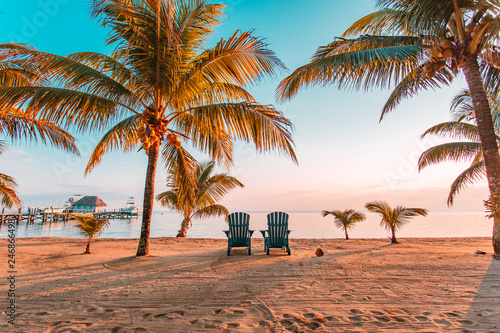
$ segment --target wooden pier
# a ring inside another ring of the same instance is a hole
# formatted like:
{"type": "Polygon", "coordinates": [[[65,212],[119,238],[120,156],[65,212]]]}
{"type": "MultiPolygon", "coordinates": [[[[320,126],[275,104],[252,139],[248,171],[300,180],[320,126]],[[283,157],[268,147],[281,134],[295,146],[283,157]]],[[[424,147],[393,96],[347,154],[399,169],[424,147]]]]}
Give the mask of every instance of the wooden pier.
{"type": "MultiPolygon", "coordinates": [[[[15,222],[16,224],[20,224],[25,221],[28,224],[32,224],[39,220],[42,224],[46,223],[65,222],[74,219],[69,215],[73,213],[65,212],[43,212],[33,209],[29,209],[27,213],[22,213],[20,209],[17,213],[12,212],[8,213],[5,213],[5,208],[3,208],[0,217],[0,224],[6,223],[10,223],[15,222]]],[[[129,219],[138,216],[136,216],[118,211],[107,212],[93,213],[94,216],[101,219],[129,219]]]]}

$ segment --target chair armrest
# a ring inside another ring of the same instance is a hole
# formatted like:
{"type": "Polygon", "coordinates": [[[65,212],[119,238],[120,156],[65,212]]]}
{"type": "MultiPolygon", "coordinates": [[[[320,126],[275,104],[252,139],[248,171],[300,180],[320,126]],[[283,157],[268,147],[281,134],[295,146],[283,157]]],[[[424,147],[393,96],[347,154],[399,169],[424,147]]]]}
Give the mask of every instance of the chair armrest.
{"type": "Polygon", "coordinates": [[[263,237],[264,237],[265,239],[266,235],[267,230],[260,230],[260,232],[261,232],[263,237]]]}
{"type": "Polygon", "coordinates": [[[223,231],[229,239],[230,236],[229,235],[229,230],[223,230],[223,231]]]}
{"type": "Polygon", "coordinates": [[[256,230],[249,230],[250,237],[252,237],[252,236],[255,231],[256,230]]]}

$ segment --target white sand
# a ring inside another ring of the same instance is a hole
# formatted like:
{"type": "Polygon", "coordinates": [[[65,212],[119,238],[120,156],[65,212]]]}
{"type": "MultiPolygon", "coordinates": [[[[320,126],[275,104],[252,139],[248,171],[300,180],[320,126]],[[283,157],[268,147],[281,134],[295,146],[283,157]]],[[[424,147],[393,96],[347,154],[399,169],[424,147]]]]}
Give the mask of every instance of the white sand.
{"type": "MultiPolygon", "coordinates": [[[[235,249],[230,257],[226,256],[227,240],[158,238],[151,240],[151,257],[134,257],[138,240],[97,240],[91,247],[92,254],[83,255],[86,240],[63,238],[30,238],[16,240],[16,327],[8,325],[7,295],[6,284],[2,282],[0,332],[314,332],[500,332],[500,262],[492,259],[491,240],[484,238],[438,239],[401,239],[402,244],[390,245],[388,239],[353,240],[333,239],[323,240],[291,239],[292,255],[276,250],[268,257],[263,251],[262,239],[253,240],[253,255],[249,257],[243,249],[235,249]],[[326,252],[322,258],[313,254],[318,246],[326,252]],[[487,251],[486,255],[475,254],[476,250],[487,251]]],[[[0,246],[2,281],[7,275],[7,240],[1,239],[0,246]]]]}

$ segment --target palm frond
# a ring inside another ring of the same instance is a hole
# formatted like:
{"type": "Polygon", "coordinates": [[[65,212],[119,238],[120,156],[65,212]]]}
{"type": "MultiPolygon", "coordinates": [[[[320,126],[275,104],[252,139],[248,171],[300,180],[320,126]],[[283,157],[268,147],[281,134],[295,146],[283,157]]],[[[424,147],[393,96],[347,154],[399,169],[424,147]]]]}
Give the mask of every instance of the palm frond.
{"type": "MultiPolygon", "coordinates": [[[[376,0],[376,6],[388,11],[395,11],[402,14],[386,18],[393,24],[398,25],[408,33],[425,32],[430,35],[443,36],[446,31],[448,22],[454,12],[453,1],[438,1],[430,0],[410,1],[376,0]]],[[[460,5],[461,8],[465,8],[473,3],[471,0],[463,0],[460,5]]]]}
{"type": "Polygon", "coordinates": [[[206,80],[209,82],[220,82],[233,84],[241,86],[252,83],[266,75],[276,75],[280,69],[287,69],[284,65],[267,46],[262,39],[252,36],[251,32],[245,32],[241,33],[238,31],[227,40],[221,40],[215,47],[200,54],[198,58],[193,60],[193,66],[187,74],[183,84],[187,84],[194,80],[206,80]]]}
{"type": "Polygon", "coordinates": [[[173,210],[180,210],[178,196],[177,197],[177,192],[175,189],[173,190],[166,191],[161,193],[156,196],[156,200],[163,206],[173,210]]]}
{"type": "Polygon", "coordinates": [[[415,96],[419,91],[424,90],[432,89],[434,90],[444,85],[450,85],[454,77],[453,73],[446,67],[443,68],[436,72],[432,78],[429,78],[423,70],[423,65],[422,65],[412,71],[395,87],[383,108],[381,113],[380,122],[386,114],[394,109],[400,102],[404,98],[409,98],[415,96]]]}
{"type": "Polygon", "coordinates": [[[98,237],[104,230],[105,228],[109,226],[109,219],[99,219],[91,215],[81,214],[70,214],[70,216],[75,218],[78,223],[75,225],[80,231],[82,235],[91,239],[98,237]]]}
{"type": "Polygon", "coordinates": [[[14,205],[21,209],[22,203],[20,198],[19,198],[16,190],[17,184],[13,178],[7,175],[0,173],[0,202],[5,208],[11,209],[14,205]]]}
{"type": "Polygon", "coordinates": [[[452,102],[450,108],[450,112],[455,115],[455,118],[458,119],[461,117],[465,119],[469,119],[474,116],[474,110],[472,100],[469,89],[463,89],[457,94],[453,97],[452,102]]]}
{"type": "Polygon", "coordinates": [[[339,88],[350,88],[355,90],[372,88],[376,87],[387,88],[392,84],[396,84],[415,69],[419,60],[423,55],[424,47],[419,43],[419,39],[393,37],[389,36],[363,36],[359,39],[335,41],[326,47],[320,47],[310,63],[299,68],[281,82],[277,90],[277,98],[282,101],[288,100],[297,94],[298,90],[307,85],[315,84],[324,86],[328,84],[336,83],[339,88]]]}
{"type": "Polygon", "coordinates": [[[37,119],[26,113],[21,110],[10,108],[5,108],[3,116],[0,116],[0,134],[3,134],[9,137],[14,141],[26,141],[31,142],[40,141],[45,144],[49,142],[53,146],[74,154],[79,155],[79,151],[75,144],[75,138],[52,122],[42,119],[37,119]]]}
{"type": "Polygon", "coordinates": [[[175,184],[175,188],[177,192],[178,202],[187,207],[192,207],[196,203],[195,190],[197,186],[196,181],[196,172],[198,164],[194,157],[186,150],[182,146],[178,147],[171,145],[168,141],[163,144],[161,152],[163,161],[169,173],[169,177],[172,183],[175,184]]]}
{"type": "Polygon", "coordinates": [[[434,165],[444,161],[453,161],[457,162],[464,161],[468,161],[474,158],[481,150],[481,144],[478,142],[453,142],[434,146],[428,149],[422,153],[418,161],[418,168],[421,170],[430,165],[434,165]]]}
{"type": "Polygon", "coordinates": [[[6,151],[7,149],[7,142],[3,141],[4,140],[0,140],[0,155],[6,151]]]}
{"type": "Polygon", "coordinates": [[[481,160],[474,163],[468,168],[459,175],[452,183],[447,201],[448,206],[452,206],[455,198],[459,193],[460,191],[466,188],[470,185],[475,183],[483,179],[486,174],[484,160],[481,160]]]}
{"type": "Polygon", "coordinates": [[[224,173],[211,176],[203,181],[199,181],[199,187],[197,195],[198,199],[197,200],[198,204],[201,206],[212,204],[220,200],[224,196],[232,190],[238,187],[243,188],[244,186],[241,182],[234,177],[224,173]]]}
{"type": "Polygon", "coordinates": [[[409,208],[401,206],[396,206],[398,207],[394,208],[393,215],[394,217],[392,221],[392,226],[396,229],[394,230],[399,230],[408,223],[410,222],[411,218],[418,215],[422,216],[426,216],[428,212],[426,209],[418,208],[409,208]]]}
{"type": "Polygon", "coordinates": [[[479,142],[480,140],[478,131],[477,126],[469,123],[459,122],[454,121],[452,122],[446,122],[435,125],[425,131],[421,136],[421,138],[430,135],[435,135],[441,137],[447,137],[457,139],[466,139],[472,141],[479,142]]]}
{"type": "MultiPolygon", "coordinates": [[[[189,114],[195,118],[201,123],[210,124],[216,128],[220,128],[231,137],[254,143],[258,151],[268,151],[277,148],[282,152],[291,157],[293,161],[297,161],[293,147],[293,141],[289,129],[293,124],[279,112],[272,107],[251,103],[241,102],[243,103],[227,103],[201,106],[192,109],[189,114]]],[[[182,116],[176,119],[178,122],[184,119],[182,116]]]]}
{"type": "Polygon", "coordinates": [[[193,215],[194,218],[198,218],[201,219],[207,218],[214,217],[214,216],[225,217],[229,215],[229,212],[227,208],[221,205],[217,204],[213,204],[208,206],[207,206],[197,210],[196,211],[193,215]]]}
{"type": "MultiPolygon", "coordinates": [[[[45,87],[0,87],[0,104],[7,108],[17,108],[21,109],[25,107],[27,113],[37,118],[42,119],[56,123],[63,123],[69,126],[75,124],[79,130],[100,130],[106,127],[109,123],[122,115],[125,111],[114,101],[91,94],[63,88],[45,87]]],[[[7,111],[1,111],[0,116],[5,112],[7,111]]]]}
{"type": "Polygon", "coordinates": [[[143,126],[141,119],[135,116],[131,116],[121,121],[111,128],[101,139],[96,146],[87,164],[85,171],[85,175],[88,175],[101,161],[104,154],[115,149],[121,149],[125,151],[131,151],[136,148],[139,141],[138,129],[143,126]]]}
{"type": "Polygon", "coordinates": [[[356,211],[352,209],[347,209],[343,211],[337,210],[328,211],[324,210],[321,213],[323,217],[330,215],[332,215],[335,217],[334,222],[336,227],[344,230],[348,230],[353,228],[355,224],[362,221],[366,219],[365,214],[356,211]]]}

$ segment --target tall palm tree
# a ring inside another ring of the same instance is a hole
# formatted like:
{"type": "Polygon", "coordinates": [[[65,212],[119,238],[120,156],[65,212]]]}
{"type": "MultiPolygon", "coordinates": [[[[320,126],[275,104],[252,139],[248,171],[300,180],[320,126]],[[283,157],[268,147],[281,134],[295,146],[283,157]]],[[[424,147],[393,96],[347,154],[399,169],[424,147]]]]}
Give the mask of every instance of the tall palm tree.
{"type": "MultiPolygon", "coordinates": [[[[474,0],[421,0],[417,1],[399,0],[377,0],[376,4],[381,10],[368,15],[354,23],[341,37],[334,40],[331,44],[318,48],[310,63],[299,68],[281,83],[277,92],[278,98],[285,101],[296,95],[299,89],[306,85],[335,83],[340,87],[363,89],[396,85],[382,111],[381,119],[398,105],[402,99],[416,95],[420,90],[449,85],[459,73],[463,73],[471,93],[484,159],[491,198],[500,198],[500,157],[490,109],[485,88],[497,96],[500,86],[499,73],[500,63],[498,43],[500,36],[500,4],[496,1],[474,0]]],[[[496,216],[494,224],[493,241],[495,256],[500,259],[500,216],[496,216]]]]}
{"type": "Polygon", "coordinates": [[[191,185],[189,198],[179,196],[179,185],[175,176],[175,172],[172,170],[167,183],[171,190],[158,194],[156,199],[164,206],[177,211],[183,215],[183,219],[180,230],[178,232],[177,237],[186,237],[188,228],[192,226],[192,220],[196,218],[206,218],[214,216],[222,216],[226,217],[229,213],[227,208],[217,203],[221,198],[231,190],[237,187],[244,187],[244,185],[235,178],[225,173],[213,174],[214,162],[209,162],[198,165],[195,174],[197,180],[195,184],[191,185]]]}
{"type": "Polygon", "coordinates": [[[110,29],[108,43],[117,46],[111,56],[87,52],[73,54],[63,57],[32,50],[24,46],[16,45],[8,48],[26,56],[40,68],[54,84],[50,87],[42,86],[0,90],[0,105],[12,105],[27,104],[31,112],[45,114],[50,111],[56,119],[81,130],[88,129],[101,130],[114,123],[98,144],[87,165],[86,173],[90,172],[101,160],[106,152],[116,149],[128,151],[140,149],[148,155],[148,165],[145,179],[142,226],[137,255],[147,255],[149,251],[149,235],[154,196],[154,181],[158,159],[160,154],[168,169],[174,170],[173,165],[179,165],[175,176],[179,185],[179,196],[189,198],[187,189],[194,183],[195,161],[183,147],[181,142],[188,142],[196,148],[209,154],[218,163],[229,165],[233,162],[233,139],[240,139],[254,143],[258,151],[265,151],[277,148],[296,161],[290,129],[292,125],[282,114],[271,106],[258,104],[244,87],[268,75],[273,75],[285,67],[263,41],[250,33],[238,31],[227,39],[222,39],[213,47],[207,48],[208,39],[220,23],[224,6],[203,0],[130,0],[93,0],[92,5],[92,16],[101,19],[102,24],[110,29]]]}
{"type": "Polygon", "coordinates": [[[352,229],[356,223],[360,222],[365,220],[366,218],[365,214],[356,211],[352,209],[344,210],[345,211],[335,210],[330,211],[324,210],[322,212],[322,216],[324,217],[329,215],[333,215],[336,227],[344,230],[345,234],[345,239],[348,240],[349,238],[348,234],[348,230],[352,229]]]}
{"type": "Polygon", "coordinates": [[[109,226],[109,219],[99,219],[90,214],[91,215],[81,214],[71,214],[71,217],[75,218],[78,223],[76,226],[80,231],[83,236],[88,238],[88,242],[86,248],[85,254],[90,254],[90,245],[92,240],[97,237],[103,232],[105,228],[109,226]]]}
{"type": "Polygon", "coordinates": [[[409,208],[402,206],[398,206],[392,209],[385,201],[375,201],[365,204],[365,207],[368,211],[380,214],[382,217],[380,225],[386,228],[386,230],[391,230],[391,244],[398,243],[396,236],[396,230],[399,230],[410,221],[411,218],[417,216],[417,215],[426,216],[428,212],[426,209],[420,208],[409,208]]]}
{"type": "MultiPolygon", "coordinates": [[[[20,108],[12,107],[4,107],[0,109],[0,138],[9,139],[14,143],[21,142],[35,142],[40,141],[44,144],[50,144],[55,147],[60,148],[68,152],[78,155],[79,152],[75,145],[75,139],[67,132],[54,123],[31,114],[20,108]]],[[[28,63],[24,63],[15,56],[10,57],[6,54],[0,54],[0,89],[7,87],[29,86],[41,80],[38,72],[28,63]]],[[[21,207],[22,203],[16,190],[17,183],[13,178],[7,175],[0,173],[0,203],[4,206],[10,209],[14,206],[21,207]]],[[[7,149],[6,141],[0,140],[0,155],[7,149]]]]}

